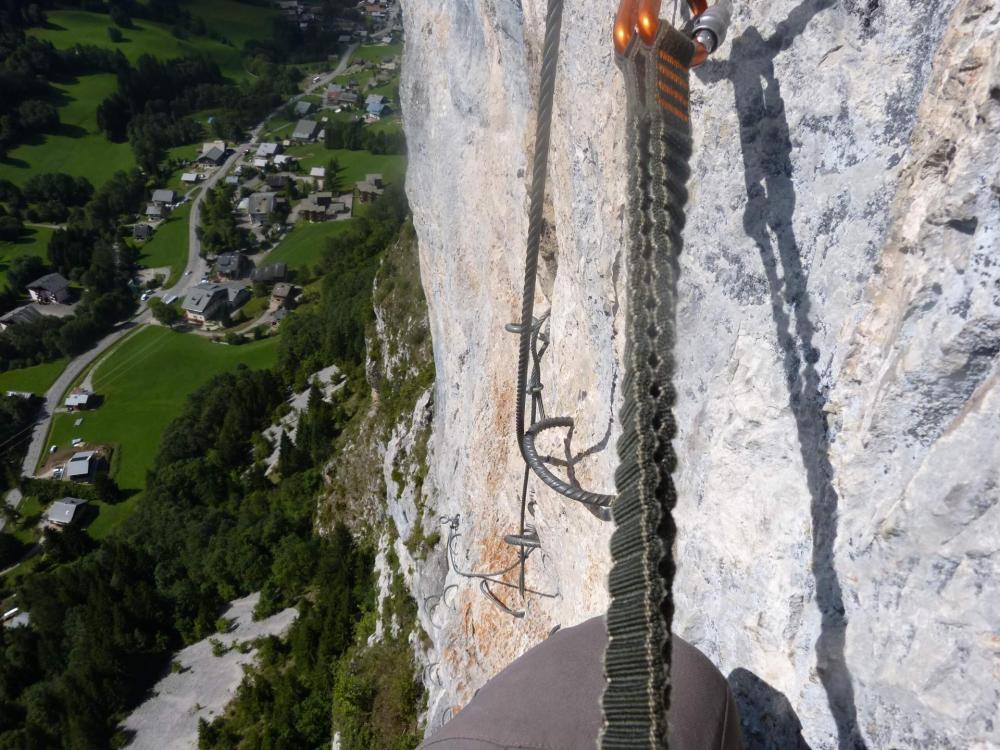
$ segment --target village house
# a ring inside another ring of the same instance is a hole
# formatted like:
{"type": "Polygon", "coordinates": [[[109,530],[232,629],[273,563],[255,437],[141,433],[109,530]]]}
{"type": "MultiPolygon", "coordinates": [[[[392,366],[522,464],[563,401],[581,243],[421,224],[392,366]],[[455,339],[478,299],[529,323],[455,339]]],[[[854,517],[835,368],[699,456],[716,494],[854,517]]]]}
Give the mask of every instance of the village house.
{"type": "Polygon", "coordinates": [[[303,117],[309,114],[313,111],[315,105],[311,101],[304,99],[300,99],[295,105],[293,109],[294,113],[297,117],[303,117]]]}
{"type": "Polygon", "coordinates": [[[290,176],[283,174],[271,174],[266,177],[265,181],[269,188],[273,190],[283,190],[290,180],[290,176]]]}
{"type": "Polygon", "coordinates": [[[257,158],[268,159],[272,158],[283,151],[280,143],[267,142],[263,142],[259,145],[255,155],[257,158]]]}
{"type": "Polygon", "coordinates": [[[370,203],[377,199],[384,191],[383,174],[367,174],[365,181],[359,181],[356,185],[357,199],[362,203],[370,203]]]}
{"type": "Polygon", "coordinates": [[[96,405],[98,398],[94,393],[84,389],[74,389],[66,398],[63,405],[70,411],[77,411],[90,408],[96,405]]]}
{"type": "Polygon", "coordinates": [[[276,167],[280,169],[290,169],[297,160],[294,156],[287,154],[281,154],[274,157],[273,162],[276,167]]]}
{"type": "Polygon", "coordinates": [[[153,235],[153,228],[150,224],[144,223],[138,223],[133,226],[133,237],[138,240],[147,240],[153,235]]]}
{"type": "Polygon", "coordinates": [[[289,283],[277,283],[272,290],[271,299],[272,307],[277,308],[281,308],[288,307],[290,303],[294,300],[294,293],[295,289],[293,285],[289,283]]]}
{"type": "Polygon", "coordinates": [[[225,284],[227,305],[230,312],[234,311],[240,307],[248,301],[252,295],[250,289],[246,284],[236,283],[225,284]]]}
{"type": "Polygon", "coordinates": [[[259,192],[249,195],[247,211],[252,222],[256,224],[265,224],[269,223],[277,205],[276,194],[272,192],[259,192]]]}
{"type": "Polygon", "coordinates": [[[205,175],[195,172],[186,172],[181,175],[181,181],[186,184],[195,184],[205,179],[205,175]]]}
{"type": "Polygon", "coordinates": [[[201,325],[217,317],[226,310],[228,303],[228,291],[225,286],[209,282],[201,282],[190,290],[184,299],[183,308],[185,319],[194,324],[201,325]]]}
{"type": "Polygon", "coordinates": [[[201,153],[197,160],[200,163],[218,166],[224,161],[227,151],[225,141],[219,140],[213,142],[203,143],[201,153]]]}
{"type": "Polygon", "coordinates": [[[320,127],[318,123],[312,120],[303,119],[299,120],[291,136],[291,140],[302,142],[313,141],[316,137],[320,127]]]}
{"type": "Polygon", "coordinates": [[[65,475],[67,479],[72,481],[87,482],[92,481],[97,472],[102,468],[104,462],[102,457],[95,451],[87,451],[74,454],[67,463],[65,475]]]}
{"type": "Polygon", "coordinates": [[[311,177],[316,187],[322,188],[326,180],[326,167],[314,167],[309,170],[309,177],[311,177]]]}
{"type": "Polygon", "coordinates": [[[61,303],[67,300],[69,296],[69,283],[60,273],[50,273],[27,285],[27,290],[32,300],[40,304],[61,303]]]}
{"type": "Polygon", "coordinates": [[[170,205],[176,202],[177,196],[173,190],[169,189],[157,189],[152,192],[151,201],[154,205],[158,205],[162,208],[170,205]]]}
{"type": "Polygon", "coordinates": [[[148,219],[161,219],[164,215],[164,210],[160,205],[149,203],[146,208],[145,214],[148,219]]]}
{"type": "Polygon", "coordinates": [[[219,276],[230,279],[242,279],[252,272],[254,265],[252,261],[243,254],[239,252],[227,252],[219,255],[215,264],[215,271],[219,276]]]}
{"type": "Polygon", "coordinates": [[[33,323],[41,320],[44,316],[31,305],[24,305],[8,312],[0,317],[0,331],[4,331],[13,326],[33,323]]]}
{"type": "Polygon", "coordinates": [[[87,500],[79,498],[67,497],[63,497],[52,504],[45,513],[45,520],[47,524],[59,527],[64,527],[70,525],[81,516],[80,508],[87,504],[87,500]]]}
{"type": "Polygon", "coordinates": [[[284,281],[287,276],[287,263],[283,262],[276,262],[258,268],[254,270],[251,276],[251,280],[255,283],[265,284],[271,284],[277,282],[284,281]]]}

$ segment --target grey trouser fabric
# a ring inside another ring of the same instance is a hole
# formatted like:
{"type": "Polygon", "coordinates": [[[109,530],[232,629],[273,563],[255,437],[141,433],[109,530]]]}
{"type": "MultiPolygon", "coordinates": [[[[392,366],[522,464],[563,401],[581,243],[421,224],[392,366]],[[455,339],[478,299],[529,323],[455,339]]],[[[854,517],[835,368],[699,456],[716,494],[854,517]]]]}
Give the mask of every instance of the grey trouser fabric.
{"type": "MultiPolygon", "coordinates": [[[[529,651],[482,687],[467,706],[420,747],[430,750],[595,750],[601,725],[601,697],[604,687],[603,656],[608,636],[603,616],[557,632],[529,651]]],[[[737,711],[726,680],[708,659],[689,644],[674,635],[672,663],[672,696],[669,717],[671,750],[743,750],[737,711]]]]}

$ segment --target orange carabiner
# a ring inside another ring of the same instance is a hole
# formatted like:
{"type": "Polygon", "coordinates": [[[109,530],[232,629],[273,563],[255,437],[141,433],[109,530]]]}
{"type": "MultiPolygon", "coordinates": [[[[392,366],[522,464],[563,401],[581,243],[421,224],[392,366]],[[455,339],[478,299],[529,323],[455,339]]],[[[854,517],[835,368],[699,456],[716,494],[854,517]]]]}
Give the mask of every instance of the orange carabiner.
{"type": "Polygon", "coordinates": [[[661,4],[661,0],[640,0],[638,12],[638,32],[643,41],[647,44],[653,43],[659,30],[660,23],[659,14],[661,4]]]}
{"type": "Polygon", "coordinates": [[[624,54],[633,37],[638,19],[638,12],[639,0],[621,0],[615,21],[614,30],[614,43],[616,52],[620,55],[624,54]]]}

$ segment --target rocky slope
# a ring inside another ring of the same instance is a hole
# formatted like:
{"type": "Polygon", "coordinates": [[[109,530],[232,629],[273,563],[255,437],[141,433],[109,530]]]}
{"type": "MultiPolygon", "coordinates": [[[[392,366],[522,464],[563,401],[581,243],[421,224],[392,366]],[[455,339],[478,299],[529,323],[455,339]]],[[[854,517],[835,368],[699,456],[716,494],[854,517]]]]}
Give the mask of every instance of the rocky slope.
{"type": "MultiPolygon", "coordinates": [[[[986,748],[1000,745],[1000,506],[1000,161],[1000,8],[994,0],[873,2],[779,0],[737,4],[730,40],[692,79],[695,146],[680,311],[677,631],[704,651],[731,678],[750,747],[986,748]]],[[[522,465],[512,436],[516,342],[502,327],[518,316],[534,110],[544,4],[535,0],[406,0],[403,9],[407,37],[401,97],[411,157],[407,185],[417,233],[437,374],[429,452],[418,503],[390,490],[402,551],[415,530],[432,535],[439,516],[460,516],[453,555],[462,571],[503,568],[515,559],[501,538],[516,526],[522,465]]],[[[569,3],[563,27],[539,310],[551,307],[551,344],[543,364],[547,410],[577,419],[569,452],[584,487],[612,491],[623,317],[624,96],[609,40],[613,3],[569,3]]],[[[487,679],[557,624],[570,625],[604,610],[609,527],[534,482],[534,518],[545,550],[529,561],[529,585],[549,596],[501,597],[527,614],[518,621],[500,611],[446,561],[444,542],[399,558],[428,635],[429,727],[440,725],[487,679]]]]}

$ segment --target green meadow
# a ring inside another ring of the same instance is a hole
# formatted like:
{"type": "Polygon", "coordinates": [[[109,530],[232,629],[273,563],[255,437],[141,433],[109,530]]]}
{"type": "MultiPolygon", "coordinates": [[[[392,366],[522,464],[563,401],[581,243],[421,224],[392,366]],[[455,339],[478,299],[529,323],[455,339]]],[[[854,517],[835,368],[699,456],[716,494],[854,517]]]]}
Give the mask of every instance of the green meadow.
{"type": "Polygon", "coordinates": [[[332,158],[336,158],[341,168],[338,175],[341,192],[349,192],[357,181],[364,180],[368,173],[382,173],[386,182],[399,183],[405,174],[406,158],[401,155],[376,155],[366,151],[356,151],[345,149],[328,149],[321,143],[292,146],[285,151],[298,158],[301,171],[306,174],[312,167],[319,166],[325,167],[332,158]]]}
{"type": "Polygon", "coordinates": [[[43,397],[69,362],[65,358],[50,362],[25,368],[0,372],[0,392],[4,393],[11,390],[30,392],[43,397]]]}
{"type": "Polygon", "coordinates": [[[359,47],[355,52],[351,59],[358,59],[375,62],[382,62],[384,58],[397,56],[402,54],[403,46],[401,42],[387,45],[368,45],[359,47]]]}
{"type": "Polygon", "coordinates": [[[6,160],[0,161],[0,178],[22,185],[34,174],[59,172],[87,178],[97,188],[118,170],[130,170],[135,164],[129,143],[112,143],[106,139],[97,126],[96,109],[102,100],[117,89],[116,76],[109,74],[83,76],[72,83],[52,83],[56,93],[53,103],[58,106],[62,132],[55,134],[48,134],[34,142],[18,146],[10,151],[6,160]]]}
{"type": "Polygon", "coordinates": [[[190,35],[185,40],[175,36],[169,26],[141,19],[133,19],[133,28],[121,28],[123,39],[120,43],[111,42],[107,30],[113,23],[108,15],[75,10],[49,11],[47,27],[31,30],[30,34],[52,43],[58,49],[72,48],[77,43],[118,50],[132,63],[145,54],[164,59],[195,55],[205,55],[217,63],[224,75],[234,79],[250,77],[243,67],[241,56],[243,43],[254,28],[258,31],[257,38],[267,39],[270,35],[269,23],[262,23],[263,11],[274,15],[273,11],[233,2],[226,3],[214,1],[203,6],[199,5],[196,14],[205,18],[207,25],[232,42],[228,44],[205,37],[190,35]]]}
{"type": "Polygon", "coordinates": [[[13,242],[0,242],[0,289],[6,284],[6,271],[11,261],[18,256],[31,255],[46,259],[48,243],[54,230],[47,227],[35,226],[28,226],[20,238],[13,242]]]}
{"type": "Polygon", "coordinates": [[[286,262],[290,268],[311,268],[319,260],[327,238],[346,231],[350,224],[350,220],[310,223],[301,221],[297,223],[284,240],[260,262],[264,264],[281,261],[286,262]]]}
{"type": "Polygon", "coordinates": [[[204,337],[176,332],[160,326],[146,326],[125,339],[97,364],[93,377],[94,390],[105,400],[97,410],[74,414],[57,414],[47,444],[67,448],[76,437],[90,444],[109,444],[115,447],[111,473],[122,489],[135,493],[126,502],[113,506],[100,504],[98,516],[89,532],[98,538],[110,532],[129,514],[145,484],[146,472],[153,464],[162,434],[167,425],[182,409],[187,396],[214,376],[243,364],[255,369],[271,367],[277,359],[277,337],[238,346],[216,344],[204,337]],[[80,426],[73,423],[82,418],[80,426]]]}
{"type": "Polygon", "coordinates": [[[188,255],[188,219],[191,207],[191,203],[185,203],[173,212],[169,217],[155,232],[151,239],[140,245],[139,263],[148,268],[158,268],[167,266],[171,267],[171,272],[164,284],[165,289],[174,285],[186,266],[188,255]]]}

